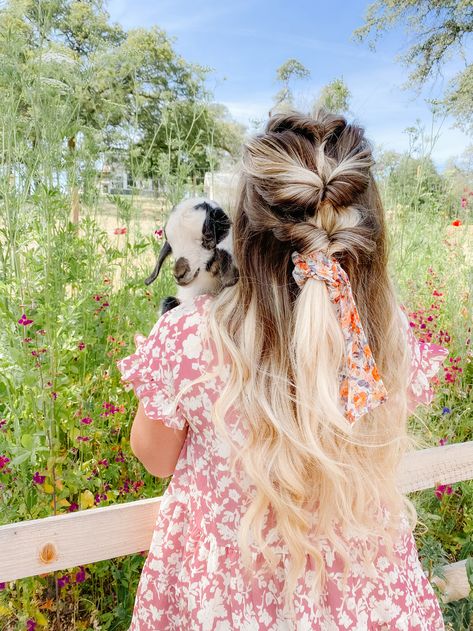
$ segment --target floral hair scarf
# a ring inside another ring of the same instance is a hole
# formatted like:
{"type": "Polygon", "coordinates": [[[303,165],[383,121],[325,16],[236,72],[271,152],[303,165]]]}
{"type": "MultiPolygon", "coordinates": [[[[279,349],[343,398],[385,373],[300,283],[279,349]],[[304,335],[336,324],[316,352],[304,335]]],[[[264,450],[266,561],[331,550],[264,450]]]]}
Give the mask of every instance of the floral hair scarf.
{"type": "Polygon", "coordinates": [[[356,307],[348,275],[335,258],[326,256],[322,251],[314,251],[305,256],[293,251],[292,260],[295,266],[292,274],[298,286],[302,287],[310,277],[326,283],[330,299],[335,307],[345,341],[345,350],[343,363],[339,373],[339,393],[346,420],[351,426],[359,418],[387,400],[387,392],[379,373],[356,307]]]}

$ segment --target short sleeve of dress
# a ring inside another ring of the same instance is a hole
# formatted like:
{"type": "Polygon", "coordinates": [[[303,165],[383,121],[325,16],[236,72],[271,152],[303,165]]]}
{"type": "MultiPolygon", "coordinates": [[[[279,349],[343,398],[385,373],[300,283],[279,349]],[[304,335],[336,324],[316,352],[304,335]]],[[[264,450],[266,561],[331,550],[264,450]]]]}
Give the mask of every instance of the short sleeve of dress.
{"type": "Polygon", "coordinates": [[[181,358],[179,343],[179,334],[175,326],[171,326],[168,321],[168,311],[161,316],[152,329],[148,337],[143,340],[134,353],[120,360],[116,364],[121,374],[121,381],[130,383],[138,399],[142,402],[145,413],[148,418],[155,420],[160,420],[169,428],[183,429],[186,423],[186,419],[179,403],[174,409],[174,400],[177,393],[176,384],[179,378],[179,373],[181,358]]]}
{"type": "Polygon", "coordinates": [[[434,391],[430,384],[431,379],[437,374],[448,353],[448,349],[432,343],[422,342],[417,339],[411,328],[407,314],[404,306],[400,306],[400,314],[404,331],[406,335],[411,358],[411,370],[408,391],[409,410],[412,412],[419,404],[430,404],[434,396],[434,391]]]}

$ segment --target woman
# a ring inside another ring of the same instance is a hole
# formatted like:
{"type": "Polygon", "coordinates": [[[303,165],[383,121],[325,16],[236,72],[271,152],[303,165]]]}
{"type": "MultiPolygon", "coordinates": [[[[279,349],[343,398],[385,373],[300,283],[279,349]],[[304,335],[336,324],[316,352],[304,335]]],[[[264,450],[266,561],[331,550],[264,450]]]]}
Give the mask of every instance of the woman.
{"type": "Polygon", "coordinates": [[[407,432],[407,416],[418,402],[429,403],[433,395],[427,384],[442,362],[446,351],[431,344],[420,347],[412,336],[388,274],[384,212],[372,173],[373,157],[362,128],[321,109],[312,117],[294,113],[271,116],[264,133],[251,139],[244,148],[240,192],[233,218],[234,254],[240,281],[216,296],[204,295],[163,315],[134,354],[117,363],[124,379],[132,383],[140,403],[131,434],[132,450],[153,475],[174,476],[163,497],[149,554],[143,569],[130,629],[240,630],[369,629],[444,630],[439,602],[419,563],[412,532],[417,517],[414,505],[397,489],[397,468],[406,450],[419,446],[407,432]]]}

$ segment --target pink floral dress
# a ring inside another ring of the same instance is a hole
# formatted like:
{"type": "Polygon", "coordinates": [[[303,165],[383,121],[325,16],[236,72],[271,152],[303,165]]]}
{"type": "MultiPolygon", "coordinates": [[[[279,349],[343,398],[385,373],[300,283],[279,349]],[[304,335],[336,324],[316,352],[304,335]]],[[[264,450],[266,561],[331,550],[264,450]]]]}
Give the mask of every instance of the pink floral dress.
{"type": "MultiPolygon", "coordinates": [[[[266,534],[275,551],[281,555],[278,571],[268,578],[255,580],[250,584],[245,580],[236,539],[236,533],[244,506],[242,486],[238,486],[230,473],[228,448],[214,429],[210,419],[211,407],[229,373],[224,371],[210,381],[194,385],[182,399],[176,413],[172,414],[171,402],[179,387],[194,379],[212,365],[210,351],[203,346],[202,337],[211,296],[204,294],[165,313],[135,352],[117,363],[124,382],[129,382],[142,403],[147,416],[172,428],[189,427],[173,477],[163,496],[148,555],[141,574],[130,631],[336,631],[340,629],[355,631],[381,630],[438,631],[445,629],[439,602],[420,564],[414,539],[406,518],[397,548],[401,562],[393,566],[381,552],[375,562],[384,579],[373,579],[357,561],[356,545],[352,545],[354,564],[346,593],[341,592],[342,562],[328,544],[323,548],[329,578],[322,606],[314,606],[309,594],[311,570],[309,557],[305,575],[300,577],[295,595],[296,620],[287,619],[281,597],[287,560],[286,550],[268,518],[266,534]]],[[[428,381],[439,369],[446,351],[434,345],[418,345],[405,319],[413,355],[411,398],[413,403],[430,403],[432,396],[428,381]]],[[[236,441],[245,439],[236,413],[229,426],[236,441]]],[[[253,559],[257,562],[257,553],[253,550],[253,559]]]]}

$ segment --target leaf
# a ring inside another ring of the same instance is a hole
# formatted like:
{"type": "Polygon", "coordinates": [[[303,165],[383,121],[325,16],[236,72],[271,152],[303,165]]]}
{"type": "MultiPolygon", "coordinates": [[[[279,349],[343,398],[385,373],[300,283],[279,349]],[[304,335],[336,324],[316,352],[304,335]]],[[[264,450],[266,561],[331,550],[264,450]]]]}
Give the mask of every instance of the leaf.
{"type": "Polygon", "coordinates": [[[40,612],[36,612],[35,617],[36,620],[39,625],[44,627],[48,625],[48,621],[44,615],[40,612]]]}
{"type": "Polygon", "coordinates": [[[48,493],[52,494],[54,491],[54,489],[52,485],[48,483],[45,482],[43,485],[43,490],[47,493],[48,493]]]}
{"type": "Polygon", "coordinates": [[[30,451],[26,451],[13,458],[11,463],[12,465],[16,465],[20,464],[30,457],[30,451]]]}
{"type": "Polygon", "coordinates": [[[85,509],[90,508],[94,506],[94,496],[91,492],[90,490],[86,490],[81,493],[80,498],[80,507],[81,509],[85,509]]]}
{"type": "Polygon", "coordinates": [[[32,449],[34,440],[32,435],[30,434],[23,434],[21,437],[21,443],[24,448],[30,450],[32,449]]]}

